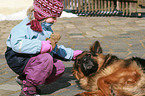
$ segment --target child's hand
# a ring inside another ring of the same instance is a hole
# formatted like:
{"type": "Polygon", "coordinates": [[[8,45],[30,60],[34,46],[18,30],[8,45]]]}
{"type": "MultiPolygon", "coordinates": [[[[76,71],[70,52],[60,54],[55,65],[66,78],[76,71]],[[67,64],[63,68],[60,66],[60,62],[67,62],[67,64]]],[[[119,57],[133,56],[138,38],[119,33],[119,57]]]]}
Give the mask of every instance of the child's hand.
{"type": "Polygon", "coordinates": [[[60,40],[61,36],[58,32],[53,32],[55,33],[51,34],[50,38],[46,38],[46,40],[52,41],[51,42],[50,44],[52,45],[52,51],[54,49],[59,40],[60,40]]]}
{"type": "Polygon", "coordinates": [[[40,54],[41,52],[41,54],[44,53],[51,52],[52,50],[52,45],[50,43],[52,42],[48,40],[46,41],[41,41],[41,45],[42,43],[41,48],[40,54]]]}
{"type": "Polygon", "coordinates": [[[73,54],[73,59],[71,60],[75,60],[76,59],[76,55],[77,56],[83,52],[84,51],[79,50],[75,50],[73,54]]]}

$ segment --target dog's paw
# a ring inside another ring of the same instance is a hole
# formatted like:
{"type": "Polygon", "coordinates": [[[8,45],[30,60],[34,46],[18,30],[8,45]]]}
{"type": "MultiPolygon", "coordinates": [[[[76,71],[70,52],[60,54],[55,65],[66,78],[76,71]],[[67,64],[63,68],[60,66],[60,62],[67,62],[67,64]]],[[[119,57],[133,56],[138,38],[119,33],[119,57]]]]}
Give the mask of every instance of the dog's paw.
{"type": "Polygon", "coordinates": [[[90,94],[89,92],[84,92],[82,93],[77,94],[74,96],[94,96],[94,94],[90,94]]]}
{"type": "Polygon", "coordinates": [[[81,94],[77,94],[74,96],[86,96],[82,94],[81,94]]]}
{"type": "Polygon", "coordinates": [[[104,96],[104,94],[100,91],[96,91],[98,92],[85,92],[74,95],[76,96],[104,96]]]}

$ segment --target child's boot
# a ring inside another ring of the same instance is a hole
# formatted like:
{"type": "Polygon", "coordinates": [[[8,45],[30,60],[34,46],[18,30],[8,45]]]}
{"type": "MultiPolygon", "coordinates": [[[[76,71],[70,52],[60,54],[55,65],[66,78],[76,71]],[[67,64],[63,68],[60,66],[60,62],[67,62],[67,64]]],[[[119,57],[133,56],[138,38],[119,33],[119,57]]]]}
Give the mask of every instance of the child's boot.
{"type": "MultiPolygon", "coordinates": [[[[29,82],[25,80],[23,80],[23,85],[22,92],[21,90],[20,96],[34,96],[35,95],[36,96],[37,92],[36,91],[36,86],[33,85],[29,82]]],[[[39,96],[38,94],[37,96],[39,96]]]]}

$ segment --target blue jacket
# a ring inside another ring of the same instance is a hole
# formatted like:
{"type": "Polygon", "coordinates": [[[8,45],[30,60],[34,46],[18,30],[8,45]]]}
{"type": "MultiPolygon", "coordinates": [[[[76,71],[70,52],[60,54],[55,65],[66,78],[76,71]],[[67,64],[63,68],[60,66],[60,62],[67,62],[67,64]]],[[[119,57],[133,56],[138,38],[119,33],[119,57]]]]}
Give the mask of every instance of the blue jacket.
{"type": "MultiPolygon", "coordinates": [[[[42,32],[38,32],[34,31],[30,28],[30,25],[25,25],[30,22],[28,18],[26,18],[19,24],[12,29],[9,38],[8,36],[7,45],[7,49],[5,53],[5,56],[7,63],[9,66],[16,74],[23,75],[23,71],[26,65],[30,58],[38,55],[39,53],[40,55],[41,45],[41,41],[45,41],[47,37],[48,39],[50,36],[53,32],[51,28],[51,24],[46,23],[48,24],[47,28],[44,27],[44,23],[41,24],[42,26],[43,31],[42,32]]],[[[67,60],[67,61],[72,59],[73,57],[73,52],[74,52],[71,48],[67,48],[62,45],[58,46],[57,44],[53,51],[52,51],[49,53],[53,56],[51,57],[57,58],[63,60],[67,60]]]]}
{"type": "MultiPolygon", "coordinates": [[[[30,28],[30,25],[25,25],[31,21],[27,18],[25,19],[21,22],[21,23],[17,25],[12,29],[9,38],[8,36],[7,45],[8,47],[12,48],[12,50],[18,53],[31,54],[36,54],[40,53],[41,47],[41,41],[45,41],[47,37],[48,39],[53,32],[52,28],[51,30],[51,25],[47,28],[43,27],[43,24],[42,27],[43,31],[42,32],[38,32],[34,31],[30,28]]],[[[57,44],[55,48],[50,54],[53,56],[52,52],[53,53],[56,54],[61,57],[65,59],[70,60],[73,58],[73,52],[74,52],[71,48],[67,48],[62,45],[58,46],[57,44]]]]}

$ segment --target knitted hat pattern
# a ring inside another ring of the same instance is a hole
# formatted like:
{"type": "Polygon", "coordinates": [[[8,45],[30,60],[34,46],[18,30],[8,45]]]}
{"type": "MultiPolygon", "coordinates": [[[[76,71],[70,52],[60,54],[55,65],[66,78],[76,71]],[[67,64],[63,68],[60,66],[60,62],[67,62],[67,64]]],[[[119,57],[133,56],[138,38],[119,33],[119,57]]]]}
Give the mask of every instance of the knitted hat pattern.
{"type": "Polygon", "coordinates": [[[39,20],[42,20],[49,17],[60,17],[61,14],[63,10],[63,0],[34,0],[33,6],[34,8],[34,17],[36,18],[26,25],[31,25],[30,28],[35,31],[42,32],[42,28],[40,23],[39,20]]]}
{"type": "Polygon", "coordinates": [[[60,17],[61,14],[63,10],[63,3],[58,0],[35,0],[33,4],[35,12],[33,13],[36,15],[33,15],[37,17],[34,17],[38,20],[39,20],[49,17],[60,17]]]}

